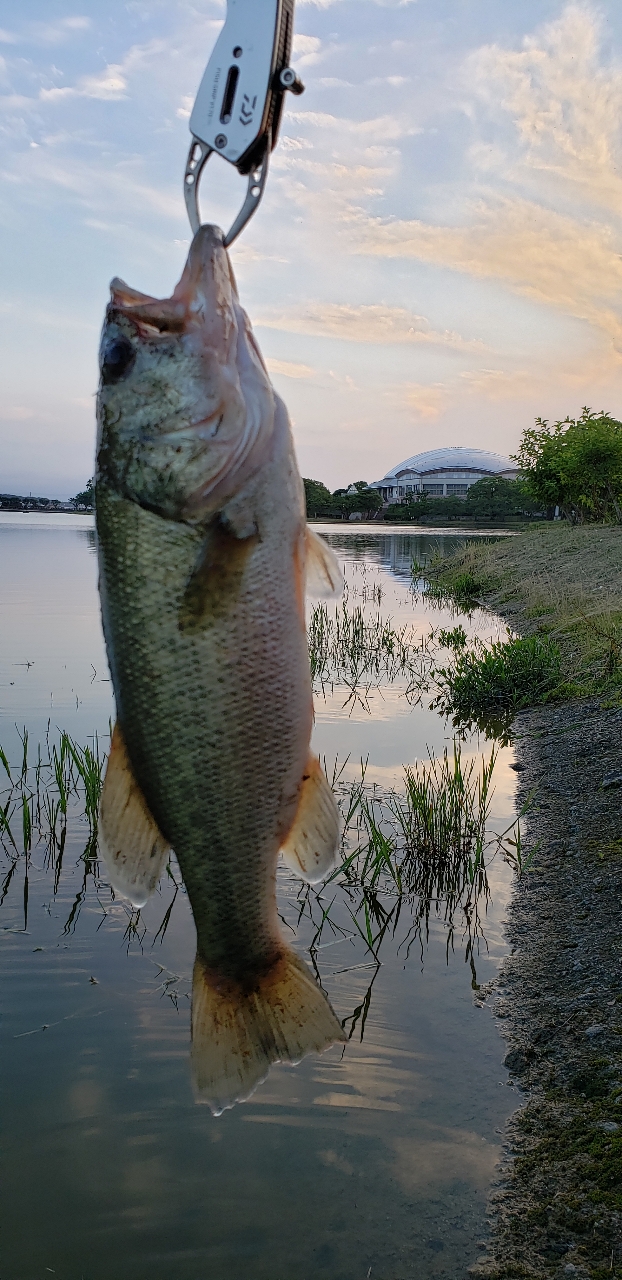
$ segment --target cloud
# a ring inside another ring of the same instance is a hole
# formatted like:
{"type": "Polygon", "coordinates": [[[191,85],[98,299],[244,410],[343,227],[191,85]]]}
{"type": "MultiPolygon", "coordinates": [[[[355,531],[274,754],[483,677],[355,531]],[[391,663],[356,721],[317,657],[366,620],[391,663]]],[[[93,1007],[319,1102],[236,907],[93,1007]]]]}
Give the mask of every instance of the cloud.
{"type": "Polygon", "coordinates": [[[90,210],[99,218],[103,212],[110,218],[131,217],[138,228],[142,222],[146,211],[152,211],[179,224],[180,214],[179,197],[166,187],[160,188],[139,178],[140,171],[135,164],[117,163],[113,166],[108,163],[72,163],[71,154],[58,161],[45,147],[22,153],[20,169],[13,176],[15,181],[23,186],[29,185],[39,191],[45,185],[58,189],[64,202],[68,203],[72,200],[85,210],[90,210]]]}
{"type": "Polygon", "coordinates": [[[314,376],[315,370],[308,365],[281,360],[275,358],[267,357],[266,362],[267,368],[271,374],[282,376],[295,379],[308,379],[314,376]]]}
{"type": "Polygon", "coordinates": [[[391,115],[385,115],[370,119],[357,120],[344,117],[338,117],[328,113],[308,111],[287,111],[287,120],[302,125],[308,125],[313,129],[328,129],[333,134],[338,131],[343,134],[356,135],[366,140],[386,142],[423,132],[420,128],[414,127],[391,115]]]}
{"type": "Polygon", "coordinates": [[[17,38],[21,44],[27,40],[35,43],[51,45],[57,45],[66,41],[73,32],[88,30],[91,26],[91,19],[84,15],[70,15],[56,22],[50,23],[30,23],[21,36],[17,38]]]}
{"type": "Polygon", "coordinates": [[[475,277],[502,280],[518,293],[585,321],[608,334],[617,350],[622,352],[622,264],[620,246],[612,228],[592,221],[579,221],[517,196],[482,199],[473,211],[474,217],[469,226],[436,226],[419,221],[382,221],[352,210],[348,231],[356,251],[380,256],[411,258],[443,265],[475,277]]]}
{"type": "Polygon", "coordinates": [[[326,88],[350,88],[354,87],[352,82],[335,77],[322,77],[315,83],[326,88]]]}
{"type": "Polygon", "coordinates": [[[189,95],[184,95],[181,101],[181,105],[176,110],[176,117],[183,119],[189,119],[192,111],[194,99],[189,95]]]}
{"type": "Polygon", "coordinates": [[[318,37],[301,34],[295,34],[293,38],[292,47],[292,59],[295,60],[298,68],[312,65],[321,59],[322,42],[318,37]]]}
{"type": "Polygon", "coordinates": [[[279,142],[280,151],[296,151],[313,149],[313,144],[308,140],[303,138],[284,135],[279,142]]]}
{"type": "Polygon", "coordinates": [[[508,371],[501,369],[484,369],[461,371],[458,376],[462,379],[470,393],[481,396],[488,400],[512,399],[533,393],[537,384],[542,382],[541,374],[525,370],[508,371]]]}
{"type": "Polygon", "coordinates": [[[443,384],[437,384],[427,385],[415,383],[405,383],[388,393],[388,398],[394,402],[406,407],[418,418],[427,419],[435,419],[444,411],[450,401],[447,389],[443,384]]]}
{"type": "Polygon", "coordinates": [[[109,64],[100,73],[81,76],[76,86],[56,87],[41,90],[39,97],[43,102],[51,102],[69,98],[82,97],[106,101],[117,101],[127,97],[128,79],[135,70],[142,67],[147,61],[165,50],[166,44],[162,39],[154,39],[147,44],[133,46],[121,63],[109,64]]]}
{"type": "Polygon", "coordinates": [[[34,415],[33,411],[27,407],[18,405],[19,406],[5,406],[0,409],[0,420],[9,422],[14,421],[22,421],[32,418],[34,415]]]}
{"type": "Polygon", "coordinates": [[[390,76],[374,77],[370,78],[366,83],[372,86],[384,84],[388,84],[392,87],[399,87],[404,84],[409,82],[409,77],[398,75],[388,75],[390,76]]]}
{"type": "Polygon", "coordinates": [[[468,58],[464,78],[492,118],[499,121],[504,114],[512,118],[520,150],[520,163],[524,170],[554,177],[581,189],[586,200],[619,211],[622,199],[620,119],[622,115],[622,65],[615,61],[603,66],[602,51],[603,17],[589,5],[568,4],[559,18],[524,38],[522,50],[505,49],[496,44],[484,46],[468,58]]]}
{"type": "Polygon", "coordinates": [[[451,331],[439,332],[432,329],[427,319],[406,309],[378,304],[353,305],[349,304],[311,303],[303,307],[278,314],[263,313],[255,322],[265,327],[354,342],[387,345],[399,345],[417,343],[429,343],[461,350],[484,349],[483,343],[463,339],[459,334],[451,331]]]}

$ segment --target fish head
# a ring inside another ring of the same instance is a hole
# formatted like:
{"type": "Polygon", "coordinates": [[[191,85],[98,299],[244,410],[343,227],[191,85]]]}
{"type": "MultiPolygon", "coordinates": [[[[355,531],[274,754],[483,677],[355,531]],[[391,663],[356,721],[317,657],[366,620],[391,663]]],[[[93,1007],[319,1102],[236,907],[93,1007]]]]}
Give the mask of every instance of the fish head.
{"type": "Polygon", "coordinates": [[[274,428],[275,396],[247,317],[239,303],[235,281],[220,229],[206,224],[195,235],[181,279],[169,299],[157,299],[133,290],[118,279],[113,280],[100,347],[101,380],[98,396],[98,479],[125,497],[165,517],[194,524],[205,522],[242,488],[268,457],[274,428]]]}

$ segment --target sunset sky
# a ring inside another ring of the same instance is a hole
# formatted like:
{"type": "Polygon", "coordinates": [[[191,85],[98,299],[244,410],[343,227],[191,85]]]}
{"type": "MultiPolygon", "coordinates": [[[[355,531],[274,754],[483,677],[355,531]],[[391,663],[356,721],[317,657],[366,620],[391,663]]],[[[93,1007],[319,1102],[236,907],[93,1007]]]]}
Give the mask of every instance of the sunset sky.
{"type": "MultiPolygon", "coordinates": [[[[302,473],[335,487],[360,478],[372,481],[409,454],[441,445],[471,445],[510,454],[536,415],[558,419],[590,405],[622,416],[622,6],[612,0],[598,5],[498,0],[297,0],[295,64],[308,89],[288,105],[264,203],[231,252],[240,289],[278,390],[290,408],[302,473]]],[[[118,0],[73,5],[57,0],[0,3],[1,252],[2,395],[0,402],[0,491],[66,497],[81,489],[93,470],[97,342],[112,275],[155,295],[169,295],[182,269],[190,235],[181,191],[191,105],[226,9],[214,0],[118,0]]],[[[244,180],[214,156],[201,186],[204,219],[228,225],[243,196],[244,180]]]]}

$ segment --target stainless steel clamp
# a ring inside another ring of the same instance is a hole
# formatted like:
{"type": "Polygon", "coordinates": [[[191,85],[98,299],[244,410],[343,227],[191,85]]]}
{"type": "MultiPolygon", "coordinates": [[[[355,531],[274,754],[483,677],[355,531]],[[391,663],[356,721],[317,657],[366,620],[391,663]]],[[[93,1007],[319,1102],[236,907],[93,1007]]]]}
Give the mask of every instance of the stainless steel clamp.
{"type": "Polygon", "coordinates": [[[193,235],[201,225],[198,198],[199,182],[207,160],[215,152],[234,165],[242,176],[249,175],[245,200],[224,241],[226,247],[232,243],[258,207],[265,187],[270,154],[276,144],[285,91],[302,94],[304,86],[289,65],[292,37],[294,0],[228,0],[227,16],[202,79],[189,123],[192,139],[184,177],[184,195],[193,235]]]}

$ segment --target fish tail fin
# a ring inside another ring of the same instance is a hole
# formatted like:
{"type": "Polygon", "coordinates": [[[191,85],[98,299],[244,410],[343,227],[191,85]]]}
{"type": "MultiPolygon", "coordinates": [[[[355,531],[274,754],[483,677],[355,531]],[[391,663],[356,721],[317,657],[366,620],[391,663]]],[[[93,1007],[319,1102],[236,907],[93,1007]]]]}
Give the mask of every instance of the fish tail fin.
{"type": "Polygon", "coordinates": [[[288,947],[269,971],[257,980],[252,990],[246,990],[237,981],[221,979],[207,968],[198,955],[194,965],[192,1007],[192,1071],[197,1101],[207,1103],[215,1115],[248,1098],[266,1077],[272,1062],[296,1063],[310,1052],[321,1052],[345,1037],[340,1023],[309,969],[288,947]]]}

